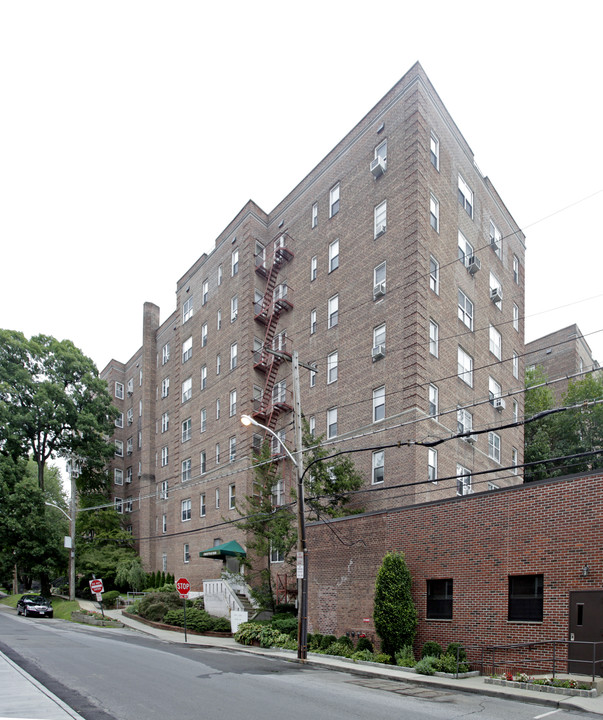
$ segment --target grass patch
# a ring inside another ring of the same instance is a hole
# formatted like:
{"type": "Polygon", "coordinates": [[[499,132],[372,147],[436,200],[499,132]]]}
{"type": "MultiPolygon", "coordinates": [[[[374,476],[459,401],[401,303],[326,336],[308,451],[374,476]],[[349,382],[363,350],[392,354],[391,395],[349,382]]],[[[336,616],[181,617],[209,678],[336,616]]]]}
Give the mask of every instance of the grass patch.
{"type": "MultiPolygon", "coordinates": [[[[54,617],[66,620],[71,620],[71,612],[79,610],[79,605],[77,601],[69,601],[59,597],[52,596],[51,599],[54,613],[54,617]]],[[[16,595],[11,595],[1,600],[0,601],[2,604],[16,609],[17,602],[22,597],[21,593],[16,595]]]]}

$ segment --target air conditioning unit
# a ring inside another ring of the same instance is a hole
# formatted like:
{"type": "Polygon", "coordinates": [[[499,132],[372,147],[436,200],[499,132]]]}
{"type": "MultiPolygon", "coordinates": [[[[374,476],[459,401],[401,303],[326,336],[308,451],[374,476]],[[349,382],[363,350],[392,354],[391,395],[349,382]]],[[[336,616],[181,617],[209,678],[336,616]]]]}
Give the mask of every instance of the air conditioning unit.
{"type": "Polygon", "coordinates": [[[467,443],[471,444],[475,444],[477,441],[477,435],[473,434],[466,436],[463,438],[467,443]]]}
{"type": "Polygon", "coordinates": [[[374,299],[384,296],[386,292],[386,283],[387,282],[383,281],[374,286],[374,292],[373,290],[374,299]]]}
{"type": "Polygon", "coordinates": [[[127,455],[130,456],[133,454],[133,451],[130,449],[127,450],[127,455]]]}
{"type": "Polygon", "coordinates": [[[370,170],[376,179],[381,176],[385,172],[386,168],[386,163],[384,159],[380,157],[376,157],[370,164],[370,170]]]}
{"type": "Polygon", "coordinates": [[[377,345],[372,348],[372,357],[373,361],[375,361],[385,356],[385,345],[377,345]]]}
{"type": "Polygon", "coordinates": [[[506,406],[505,400],[501,397],[498,397],[493,399],[492,403],[494,408],[500,411],[504,410],[506,406]]]}
{"type": "Polygon", "coordinates": [[[481,263],[479,259],[475,256],[469,256],[466,260],[466,266],[469,273],[473,275],[481,269],[481,263]]]}
{"type": "Polygon", "coordinates": [[[498,254],[500,251],[500,246],[499,241],[498,241],[493,237],[491,237],[490,240],[492,249],[498,254]]]}
{"type": "Polygon", "coordinates": [[[490,297],[493,302],[501,302],[503,297],[502,288],[498,287],[493,287],[495,288],[490,288],[490,297]]]}
{"type": "Polygon", "coordinates": [[[384,234],[386,230],[386,225],[384,224],[383,224],[376,226],[375,237],[379,237],[384,234]]]}
{"type": "Polygon", "coordinates": [[[130,397],[133,395],[133,390],[128,390],[127,392],[127,396],[130,397]]]}
{"type": "Polygon", "coordinates": [[[128,484],[132,483],[132,478],[127,476],[125,480],[126,484],[128,484]]]}

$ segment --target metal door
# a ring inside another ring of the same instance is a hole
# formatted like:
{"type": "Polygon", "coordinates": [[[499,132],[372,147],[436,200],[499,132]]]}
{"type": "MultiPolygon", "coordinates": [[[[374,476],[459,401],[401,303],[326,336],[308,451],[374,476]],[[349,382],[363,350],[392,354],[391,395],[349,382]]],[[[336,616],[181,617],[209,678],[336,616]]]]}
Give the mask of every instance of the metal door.
{"type": "Polygon", "coordinates": [[[603,676],[603,621],[603,590],[594,590],[590,591],[578,591],[570,592],[570,606],[568,660],[568,672],[586,675],[591,675],[593,671],[592,667],[593,659],[597,662],[595,674],[603,676]],[[581,643],[597,643],[597,645],[585,644],[581,643]]]}

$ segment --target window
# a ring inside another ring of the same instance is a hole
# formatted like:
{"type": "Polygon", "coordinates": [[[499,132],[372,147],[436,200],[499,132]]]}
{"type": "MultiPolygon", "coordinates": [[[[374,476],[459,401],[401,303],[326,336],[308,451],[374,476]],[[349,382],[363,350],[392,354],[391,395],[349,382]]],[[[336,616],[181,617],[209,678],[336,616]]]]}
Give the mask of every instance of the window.
{"type": "MultiPolygon", "coordinates": [[[[208,300],[209,288],[209,282],[207,279],[203,281],[202,286],[202,303],[203,305],[207,304],[208,300]]],[[[221,266],[220,268],[220,274],[221,272],[221,266]]]]}
{"type": "Polygon", "coordinates": [[[181,482],[185,482],[190,480],[192,476],[191,473],[191,458],[187,458],[181,462],[181,482]]]}
{"type": "Polygon", "coordinates": [[[311,370],[309,373],[309,384],[311,388],[315,386],[316,382],[316,378],[317,372],[311,370]]]}
{"type": "Polygon", "coordinates": [[[311,436],[315,438],[316,422],[315,416],[310,416],[309,421],[309,431],[311,436]]]}
{"type": "Polygon", "coordinates": [[[216,442],[215,449],[215,461],[216,465],[220,464],[220,444],[216,442]]]}
{"type": "Polygon", "coordinates": [[[501,452],[501,438],[497,433],[493,432],[488,432],[488,456],[496,462],[500,464],[501,452]]]}
{"type": "Polygon", "coordinates": [[[184,563],[189,563],[190,561],[190,551],[189,544],[184,544],[183,547],[183,559],[184,563]]]}
{"type": "Polygon", "coordinates": [[[132,455],[133,451],[133,438],[131,437],[127,439],[126,444],[126,449],[127,455],[132,455]]]}
{"type": "Polygon", "coordinates": [[[317,326],[317,313],[316,309],[311,310],[310,319],[310,334],[314,334],[316,332],[317,326]]]}
{"type": "Polygon", "coordinates": [[[519,331],[519,307],[515,304],[513,304],[513,328],[517,331],[519,331]]]}
{"type": "Polygon", "coordinates": [[[220,418],[220,398],[218,398],[216,400],[215,407],[216,413],[215,411],[216,419],[217,420],[221,419],[220,418]]]}
{"type": "Polygon", "coordinates": [[[473,358],[460,347],[458,347],[457,362],[457,369],[458,377],[471,387],[473,386],[473,358]]]}
{"type": "Polygon", "coordinates": [[[333,271],[339,267],[339,240],[337,239],[329,244],[329,273],[333,271]]]}
{"type": "Polygon", "coordinates": [[[236,487],[234,483],[229,485],[229,509],[235,509],[236,507],[236,487]]]}
{"type": "Polygon", "coordinates": [[[168,397],[169,393],[169,383],[170,385],[169,377],[162,379],[161,393],[161,397],[164,398],[168,397]]]}
{"type": "Polygon", "coordinates": [[[426,617],[430,619],[452,619],[453,615],[453,579],[427,579],[427,592],[426,617]]]}
{"type": "Polygon", "coordinates": [[[437,451],[433,448],[428,448],[428,480],[433,483],[437,483],[437,451]]]}
{"type": "Polygon", "coordinates": [[[373,329],[373,348],[381,348],[380,352],[385,352],[386,340],[386,324],[383,324],[373,329]]]}
{"type": "Polygon", "coordinates": [[[168,515],[164,514],[162,516],[162,532],[165,533],[167,532],[167,516],[168,515]]]}
{"type": "Polygon", "coordinates": [[[164,365],[169,361],[170,355],[170,344],[168,341],[162,348],[162,365],[164,365]]]}
{"type": "Polygon", "coordinates": [[[182,403],[183,403],[191,399],[192,395],[192,378],[187,378],[182,384],[182,403]]]}
{"type": "Polygon", "coordinates": [[[513,400],[512,408],[513,420],[515,422],[517,422],[519,418],[519,406],[516,400],[513,400]]]}
{"type": "Polygon", "coordinates": [[[459,229],[458,234],[458,256],[460,261],[467,267],[469,262],[469,258],[474,256],[474,248],[461,231],[459,229]]]}
{"type": "Polygon", "coordinates": [[[491,271],[489,284],[490,290],[490,298],[499,309],[502,309],[502,287],[495,275],[491,271]]]}
{"type": "Polygon", "coordinates": [[[126,471],[126,483],[132,483],[133,475],[133,471],[132,466],[129,466],[126,471]]]}
{"type": "Polygon", "coordinates": [[[385,385],[373,390],[373,422],[377,422],[383,420],[385,417],[385,385]]]}
{"type": "Polygon", "coordinates": [[[236,458],[236,438],[237,437],[233,436],[229,438],[229,462],[234,462],[236,458]]]}
{"type": "Polygon", "coordinates": [[[161,466],[163,467],[168,465],[169,455],[168,446],[164,446],[161,450],[161,466]]]}
{"type": "Polygon", "coordinates": [[[513,377],[517,379],[519,378],[519,355],[514,351],[513,350],[512,363],[512,367],[513,377]]]}
{"type": "Polygon", "coordinates": [[[123,509],[122,498],[118,497],[114,497],[114,507],[117,513],[121,514],[123,513],[123,509]]]}
{"type": "Polygon", "coordinates": [[[232,389],[229,394],[229,417],[235,416],[237,411],[237,389],[232,389]]]}
{"type": "Polygon", "coordinates": [[[167,480],[163,481],[162,481],[159,487],[159,499],[164,500],[168,499],[168,481],[167,480]]]}
{"type": "Polygon", "coordinates": [[[470,433],[473,428],[472,424],[473,416],[467,409],[463,408],[457,408],[457,428],[459,434],[464,433],[470,433]]]}
{"type": "Polygon", "coordinates": [[[126,413],[126,417],[128,426],[132,425],[133,423],[133,408],[129,408],[126,413]]]}
{"type": "Polygon", "coordinates": [[[374,208],[374,238],[378,238],[380,236],[386,231],[387,217],[387,201],[383,201],[378,205],[374,208]]]}
{"type": "Polygon", "coordinates": [[[473,218],[473,191],[469,187],[460,174],[458,175],[458,201],[470,217],[473,218]]]}
{"type": "Polygon", "coordinates": [[[142,431],[138,431],[138,447],[139,449],[142,448],[142,431]]]}
{"type": "Polygon", "coordinates": [[[463,291],[459,289],[458,292],[458,318],[471,330],[473,330],[473,321],[474,307],[472,301],[467,297],[463,291]]]}
{"type": "Polygon", "coordinates": [[[429,281],[431,290],[439,296],[439,270],[440,272],[439,262],[432,256],[430,256],[430,279],[429,281]]]}
{"type": "Polygon", "coordinates": [[[386,290],[386,262],[381,263],[381,264],[374,268],[374,283],[373,298],[377,299],[381,297],[385,294],[386,290]]]}
{"type": "Polygon", "coordinates": [[[190,440],[192,432],[192,421],[190,417],[182,422],[181,427],[181,433],[182,443],[190,440]]]}
{"type": "Polygon", "coordinates": [[[489,348],[491,353],[499,360],[501,359],[502,355],[502,338],[501,334],[494,326],[490,325],[489,332],[489,348]]]}
{"type": "Polygon", "coordinates": [[[117,440],[115,440],[115,455],[118,457],[123,457],[123,441],[117,440]]]}
{"type": "Polygon", "coordinates": [[[115,420],[115,426],[119,428],[123,428],[124,417],[123,413],[119,413],[119,414],[115,420]]]}
{"type": "MultiPolygon", "coordinates": [[[[200,389],[204,391],[207,387],[207,367],[208,366],[204,365],[201,367],[200,378],[200,389]]],[[[184,403],[184,398],[183,401],[184,403]]]]}
{"type": "Polygon", "coordinates": [[[313,281],[316,279],[317,275],[317,256],[313,256],[311,259],[311,273],[310,280],[313,281]]]}
{"type": "Polygon", "coordinates": [[[218,309],[217,314],[217,329],[218,331],[221,329],[222,321],[222,310],[220,309],[218,309]]]}
{"type": "Polygon", "coordinates": [[[338,429],[337,425],[338,421],[337,414],[337,408],[332,408],[327,411],[327,438],[330,439],[336,437],[338,429]]]}
{"type": "Polygon", "coordinates": [[[206,494],[201,492],[200,497],[200,517],[205,517],[206,515],[206,494]]]}
{"type": "Polygon", "coordinates": [[[238,274],[239,262],[239,250],[235,249],[231,255],[231,276],[233,277],[238,274]]]}
{"type": "Polygon", "coordinates": [[[127,395],[130,396],[133,394],[134,382],[133,378],[129,378],[127,382],[127,395]]]}
{"type": "Polygon", "coordinates": [[[490,227],[489,232],[490,244],[493,251],[494,251],[498,258],[502,258],[502,233],[492,221],[490,221],[490,227]]]}
{"type": "Polygon", "coordinates": [[[207,427],[207,413],[206,408],[202,408],[200,412],[200,432],[203,433],[206,431],[207,427]]]}
{"type": "Polygon", "coordinates": [[[437,386],[430,384],[429,387],[429,396],[428,407],[429,415],[433,417],[438,416],[439,400],[439,391],[437,386]]]}
{"type": "Polygon", "coordinates": [[[439,328],[438,324],[434,321],[430,319],[429,328],[429,352],[436,357],[438,357],[439,343],[439,328]]]}
{"type": "Polygon", "coordinates": [[[270,563],[280,563],[284,562],[284,553],[283,549],[275,547],[271,542],[270,557],[270,563]]]}
{"type": "Polygon", "coordinates": [[[317,227],[318,223],[318,202],[315,202],[312,206],[311,227],[313,228],[317,227]]]}
{"type": "Polygon", "coordinates": [[[461,465],[457,464],[457,495],[465,495],[472,494],[473,491],[471,485],[471,471],[461,465]]]}
{"type": "Polygon", "coordinates": [[[234,295],[231,299],[230,321],[233,323],[236,321],[238,313],[238,296],[234,295]]]}
{"type": "Polygon", "coordinates": [[[200,472],[202,475],[206,473],[207,469],[207,464],[206,451],[201,451],[200,456],[200,472]]]}
{"type": "Polygon", "coordinates": [[[115,468],[114,471],[114,483],[117,485],[123,485],[123,470],[119,469],[120,468],[115,468]]]}
{"type": "Polygon", "coordinates": [[[334,216],[339,212],[340,206],[340,187],[339,183],[330,190],[329,205],[329,216],[330,218],[334,216]]]}
{"type": "Polygon", "coordinates": [[[518,452],[517,448],[513,447],[512,450],[512,465],[514,466],[512,469],[513,474],[517,474],[518,472],[518,452]]]}
{"type": "Polygon", "coordinates": [[[543,619],[543,574],[537,574],[535,575],[523,575],[509,576],[508,597],[508,621],[524,621],[541,622],[543,619]]]}
{"type": "Polygon", "coordinates": [[[494,399],[502,397],[502,387],[496,380],[489,376],[489,398],[491,403],[494,404],[494,399]]]}
{"type": "Polygon", "coordinates": [[[162,555],[162,571],[165,572],[167,571],[167,555],[168,554],[164,553],[162,555]]]}
{"type": "Polygon", "coordinates": [[[182,343],[182,363],[187,362],[192,356],[192,336],[182,343]]]}
{"type": "Polygon", "coordinates": [[[220,354],[217,354],[216,359],[216,375],[219,375],[221,370],[221,358],[220,354]]]}
{"type": "Polygon", "coordinates": [[[439,202],[435,196],[432,193],[430,196],[430,222],[431,226],[435,231],[439,233],[439,202]]]}
{"type": "Polygon", "coordinates": [[[515,283],[519,285],[519,258],[515,255],[513,255],[513,278],[515,283]]]}
{"type": "Polygon", "coordinates": [[[193,299],[191,295],[183,304],[183,323],[187,322],[193,316],[194,312],[193,303],[193,299]]]}
{"type": "Polygon", "coordinates": [[[327,357],[327,385],[337,381],[338,375],[338,352],[336,351],[331,353],[327,357]]]}
{"type": "Polygon", "coordinates": [[[384,451],[382,450],[372,452],[372,484],[378,484],[384,482],[384,451]]]}
{"type": "Polygon", "coordinates": [[[283,505],[285,500],[284,489],[284,482],[281,477],[276,484],[272,486],[272,496],[271,501],[273,507],[278,507],[283,505]]]}
{"type": "Polygon", "coordinates": [[[202,347],[206,347],[208,338],[208,328],[207,323],[203,323],[201,330],[201,345],[202,347]]]}
{"type": "Polygon", "coordinates": [[[432,132],[430,138],[430,156],[431,162],[435,169],[439,171],[439,140],[437,136],[432,132]]]}
{"type": "Polygon", "coordinates": [[[218,509],[219,509],[220,505],[220,490],[221,489],[217,488],[215,490],[215,508],[218,509]]]}
{"type": "Polygon", "coordinates": [[[117,382],[115,382],[115,389],[114,393],[116,398],[120,399],[124,399],[124,387],[123,383],[117,382]]]}
{"type": "Polygon", "coordinates": [[[238,352],[238,346],[237,341],[231,345],[230,350],[230,370],[234,370],[237,366],[238,352]]]}
{"type": "Polygon", "coordinates": [[[223,280],[223,268],[222,264],[219,264],[217,270],[217,285],[219,286],[222,284],[223,280]]]}
{"type": "Polygon", "coordinates": [[[335,295],[328,300],[328,328],[335,327],[338,323],[338,295],[335,295]]]}

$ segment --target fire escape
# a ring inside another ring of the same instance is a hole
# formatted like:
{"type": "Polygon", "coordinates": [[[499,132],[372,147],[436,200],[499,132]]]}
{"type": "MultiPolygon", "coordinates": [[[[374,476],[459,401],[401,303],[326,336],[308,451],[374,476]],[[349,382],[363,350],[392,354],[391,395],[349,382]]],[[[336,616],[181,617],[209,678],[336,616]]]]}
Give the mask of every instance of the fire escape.
{"type": "Polygon", "coordinates": [[[265,327],[264,339],[261,348],[255,352],[254,367],[265,375],[264,387],[261,396],[254,400],[253,418],[274,431],[279,415],[292,410],[284,385],[276,382],[278,370],[285,356],[289,356],[284,336],[275,334],[281,313],[290,311],[293,307],[291,300],[291,290],[286,283],[277,284],[279,274],[283,267],[293,259],[294,255],[288,246],[292,239],[284,231],[268,247],[255,254],[256,273],[266,280],[266,286],[261,303],[256,303],[254,320],[265,327]],[[271,256],[272,263],[267,262],[266,254],[271,256]]]}

